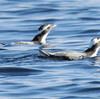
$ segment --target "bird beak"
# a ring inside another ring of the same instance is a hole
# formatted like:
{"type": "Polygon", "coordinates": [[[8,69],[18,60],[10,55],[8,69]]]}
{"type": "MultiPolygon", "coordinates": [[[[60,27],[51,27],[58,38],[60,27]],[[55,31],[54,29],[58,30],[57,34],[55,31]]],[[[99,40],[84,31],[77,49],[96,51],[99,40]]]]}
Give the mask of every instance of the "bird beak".
{"type": "Polygon", "coordinates": [[[58,25],[54,24],[53,27],[56,27],[58,25]]]}

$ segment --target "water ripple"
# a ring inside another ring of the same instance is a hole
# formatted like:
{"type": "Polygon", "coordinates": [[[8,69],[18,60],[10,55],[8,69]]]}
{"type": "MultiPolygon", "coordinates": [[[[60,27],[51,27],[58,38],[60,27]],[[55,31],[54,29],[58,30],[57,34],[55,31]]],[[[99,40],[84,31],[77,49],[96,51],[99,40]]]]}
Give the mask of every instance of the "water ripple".
{"type": "Polygon", "coordinates": [[[37,75],[42,72],[42,70],[34,69],[21,68],[15,67],[0,67],[0,75],[5,76],[24,76],[33,75],[37,75]]]}
{"type": "Polygon", "coordinates": [[[5,43],[7,46],[0,46],[0,79],[1,77],[0,86],[0,97],[3,99],[18,99],[16,98],[22,99],[26,98],[27,99],[80,99],[100,99],[100,85],[99,87],[100,81],[100,51],[98,54],[99,56],[94,58],[89,58],[81,60],[73,61],[69,61],[58,59],[53,59],[43,56],[38,50],[42,45],[10,45],[11,42],[24,41],[30,41],[38,32],[38,27],[43,24],[58,24],[50,33],[47,38],[47,42],[52,46],[55,46],[55,49],[51,48],[44,49],[51,52],[62,51],[84,51],[89,45],[91,39],[95,37],[100,37],[100,0],[62,0],[64,1],[58,0],[4,0],[0,0],[0,43],[5,43]],[[8,50],[1,50],[6,49],[8,50]]]}
{"type": "Polygon", "coordinates": [[[100,18],[96,18],[92,17],[94,18],[90,17],[82,17],[79,19],[87,21],[92,21],[90,20],[95,21],[96,21],[100,20],[100,18]]]}

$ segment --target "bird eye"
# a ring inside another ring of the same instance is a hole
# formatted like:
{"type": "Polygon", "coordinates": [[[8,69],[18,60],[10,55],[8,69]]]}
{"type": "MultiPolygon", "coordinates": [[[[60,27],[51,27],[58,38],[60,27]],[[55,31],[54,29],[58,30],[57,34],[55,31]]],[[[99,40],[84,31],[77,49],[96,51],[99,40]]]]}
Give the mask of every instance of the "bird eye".
{"type": "Polygon", "coordinates": [[[50,27],[46,28],[49,29],[50,29],[50,27]]]}
{"type": "Polygon", "coordinates": [[[100,40],[100,38],[98,37],[95,39],[100,40]]]}

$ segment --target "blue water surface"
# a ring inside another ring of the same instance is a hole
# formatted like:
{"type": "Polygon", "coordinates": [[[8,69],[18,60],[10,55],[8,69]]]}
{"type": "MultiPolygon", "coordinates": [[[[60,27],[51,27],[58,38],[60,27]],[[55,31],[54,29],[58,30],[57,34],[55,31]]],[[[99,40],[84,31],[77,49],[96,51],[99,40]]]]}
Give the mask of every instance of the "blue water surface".
{"type": "MultiPolygon", "coordinates": [[[[38,27],[44,24],[58,24],[50,33],[47,38],[47,42],[53,46],[55,46],[55,49],[49,49],[49,51],[67,50],[78,51],[83,51],[89,46],[90,40],[94,37],[100,37],[100,0],[0,0],[0,43],[4,43],[8,46],[2,46],[0,47],[8,50],[0,50],[0,98],[3,99],[100,99],[100,57],[93,58],[80,60],[71,61],[52,59],[45,58],[38,50],[41,45],[10,45],[11,42],[24,41],[30,41],[38,33],[37,31],[38,27]]],[[[100,55],[100,52],[97,54],[100,55]]]]}

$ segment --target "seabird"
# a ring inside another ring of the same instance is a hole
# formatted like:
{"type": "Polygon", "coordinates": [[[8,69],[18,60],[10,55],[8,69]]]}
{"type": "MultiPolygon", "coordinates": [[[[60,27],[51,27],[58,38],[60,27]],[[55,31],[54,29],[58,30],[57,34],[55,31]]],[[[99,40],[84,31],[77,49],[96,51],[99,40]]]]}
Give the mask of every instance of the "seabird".
{"type": "Polygon", "coordinates": [[[90,43],[90,47],[85,50],[86,51],[80,52],[68,51],[54,52],[55,53],[48,52],[41,50],[39,50],[39,51],[49,57],[54,58],[59,58],[69,60],[74,60],[86,58],[90,57],[94,57],[97,56],[98,50],[99,52],[100,44],[100,37],[96,37],[92,39],[90,43]]]}
{"type": "Polygon", "coordinates": [[[27,44],[31,44],[29,45],[34,44],[43,44],[41,45],[46,44],[46,39],[49,33],[53,28],[54,27],[57,25],[49,24],[45,24],[41,26],[40,26],[38,30],[42,32],[38,34],[30,41],[28,42],[21,41],[19,42],[14,42],[10,44],[16,44],[21,45],[24,44],[22,45],[27,44]]]}

